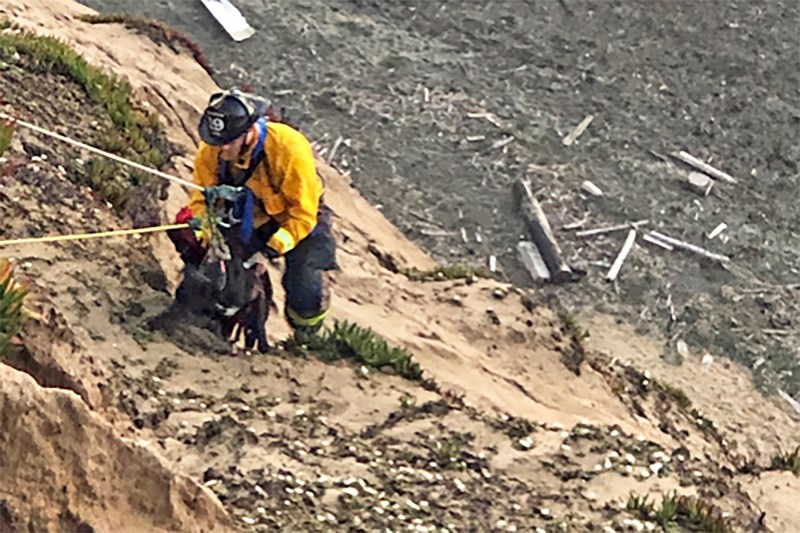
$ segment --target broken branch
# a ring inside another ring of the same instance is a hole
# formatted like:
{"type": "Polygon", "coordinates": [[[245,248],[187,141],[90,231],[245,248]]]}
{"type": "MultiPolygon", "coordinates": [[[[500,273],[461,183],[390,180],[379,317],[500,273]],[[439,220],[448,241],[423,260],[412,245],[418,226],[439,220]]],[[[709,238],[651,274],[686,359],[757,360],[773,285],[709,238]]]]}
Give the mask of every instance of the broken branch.
{"type": "Polygon", "coordinates": [[[578,237],[587,237],[609,233],[638,227],[649,223],[649,220],[644,219],[636,222],[617,225],[581,231],[574,233],[578,237]]]}
{"type": "Polygon", "coordinates": [[[677,156],[679,159],[713,177],[732,184],[736,184],[737,182],[732,176],[715,168],[708,164],[698,159],[684,151],[680,151],[677,156]]]}
{"type": "Polygon", "coordinates": [[[695,245],[669,237],[660,233],[651,230],[650,236],[661,241],[671,245],[677,248],[692,252],[703,256],[709,259],[717,261],[722,263],[730,261],[729,257],[711,252],[705,249],[695,245]]]}
{"type": "Polygon", "coordinates": [[[589,115],[583,119],[579,125],[569,134],[562,141],[565,146],[569,146],[573,144],[584,132],[588,127],[594,119],[594,115],[589,115]]]}
{"type": "Polygon", "coordinates": [[[617,277],[624,262],[631,250],[635,241],[636,235],[636,230],[632,228],[629,232],[625,242],[618,255],[611,267],[607,275],[607,279],[610,281],[614,281],[617,277]]]}

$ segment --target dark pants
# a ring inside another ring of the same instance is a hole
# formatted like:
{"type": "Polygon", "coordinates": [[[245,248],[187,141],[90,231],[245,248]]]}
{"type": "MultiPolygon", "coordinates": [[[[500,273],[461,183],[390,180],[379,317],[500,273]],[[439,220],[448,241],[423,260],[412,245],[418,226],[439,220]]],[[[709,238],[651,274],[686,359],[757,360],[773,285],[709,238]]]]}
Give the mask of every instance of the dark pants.
{"type": "Polygon", "coordinates": [[[286,303],[285,307],[286,317],[291,326],[295,328],[317,328],[326,316],[330,305],[330,292],[329,281],[323,272],[336,269],[336,243],[329,223],[321,222],[310,235],[304,239],[293,249],[285,255],[286,265],[282,283],[286,293],[286,303]]]}

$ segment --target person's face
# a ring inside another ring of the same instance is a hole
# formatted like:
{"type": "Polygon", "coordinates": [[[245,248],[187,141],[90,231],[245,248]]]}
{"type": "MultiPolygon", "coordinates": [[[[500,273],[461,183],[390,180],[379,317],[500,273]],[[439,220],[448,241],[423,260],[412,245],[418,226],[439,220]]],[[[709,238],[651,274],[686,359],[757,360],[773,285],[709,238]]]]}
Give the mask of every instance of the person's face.
{"type": "Polygon", "coordinates": [[[229,143],[222,146],[221,151],[222,158],[229,161],[232,161],[237,159],[241,153],[247,137],[246,133],[229,143]]]}

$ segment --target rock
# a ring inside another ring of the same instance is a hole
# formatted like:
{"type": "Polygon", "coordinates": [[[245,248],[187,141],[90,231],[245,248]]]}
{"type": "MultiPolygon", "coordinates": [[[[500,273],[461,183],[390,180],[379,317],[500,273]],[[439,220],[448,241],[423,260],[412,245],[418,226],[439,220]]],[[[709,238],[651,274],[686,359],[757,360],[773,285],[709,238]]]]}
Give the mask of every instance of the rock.
{"type": "Polygon", "coordinates": [[[704,174],[697,172],[691,172],[687,177],[687,187],[694,192],[703,196],[707,196],[714,184],[714,180],[710,177],[704,174]]]}
{"type": "Polygon", "coordinates": [[[73,531],[230,531],[232,527],[230,519],[216,498],[194,481],[171,470],[163,458],[152,451],[145,441],[137,442],[116,435],[112,426],[90,410],[77,394],[70,391],[40,387],[31,377],[0,363],[0,484],[5,502],[0,517],[0,530],[73,531]]]}

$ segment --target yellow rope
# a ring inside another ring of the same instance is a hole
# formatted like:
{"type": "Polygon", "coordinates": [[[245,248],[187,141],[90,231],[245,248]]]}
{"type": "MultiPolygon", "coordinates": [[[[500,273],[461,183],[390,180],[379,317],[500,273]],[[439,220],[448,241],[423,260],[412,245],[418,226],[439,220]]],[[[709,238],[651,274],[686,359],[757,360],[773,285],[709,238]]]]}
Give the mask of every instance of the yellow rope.
{"type": "Polygon", "coordinates": [[[107,237],[135,235],[180,229],[189,228],[189,224],[185,223],[124,230],[117,230],[94,233],[75,234],[51,236],[27,238],[4,240],[0,240],[0,247],[5,246],[34,243],[54,242],[65,241],[80,240],[107,237]]]}

